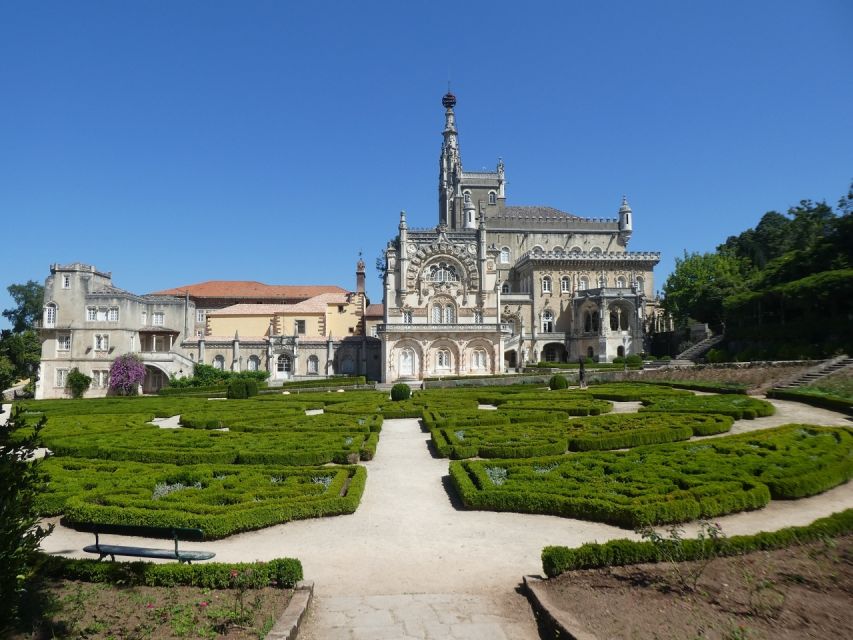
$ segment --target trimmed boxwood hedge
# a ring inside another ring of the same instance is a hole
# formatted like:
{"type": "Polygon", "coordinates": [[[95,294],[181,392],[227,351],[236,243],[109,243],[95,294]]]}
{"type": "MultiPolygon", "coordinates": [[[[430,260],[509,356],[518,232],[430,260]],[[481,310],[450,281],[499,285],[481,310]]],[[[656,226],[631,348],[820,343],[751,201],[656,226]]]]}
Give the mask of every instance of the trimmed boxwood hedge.
{"type": "Polygon", "coordinates": [[[233,586],[232,571],[238,571],[244,576],[240,582],[249,588],[256,589],[272,586],[279,588],[292,588],[304,577],[301,561],[293,558],[278,558],[266,562],[238,563],[207,562],[200,564],[135,562],[102,562],[92,559],[73,559],[56,556],[42,555],[38,562],[39,575],[48,578],[120,585],[124,587],[131,586],[171,587],[176,586],[189,586],[208,589],[226,589],[233,586]]]}
{"type": "Polygon", "coordinates": [[[736,419],[752,419],[769,416],[775,414],[775,409],[772,404],[766,401],[746,396],[733,394],[725,395],[702,395],[698,396],[690,394],[675,396],[657,396],[642,400],[644,405],[639,412],[698,413],[711,413],[728,415],[736,419]]]}
{"type": "Polygon", "coordinates": [[[786,389],[774,388],[767,393],[767,397],[779,399],[796,401],[842,413],[853,415],[853,401],[837,396],[811,391],[807,389],[786,389]]]}
{"type": "MultiPolygon", "coordinates": [[[[710,540],[686,539],[680,542],[681,548],[678,557],[686,561],[707,557],[709,551],[718,556],[730,556],[782,548],[849,534],[853,531],[853,509],[848,509],[804,526],[787,527],[773,532],[762,532],[752,535],[742,535],[710,540]]],[[[665,560],[660,555],[660,548],[651,542],[620,539],[602,543],[588,543],[576,548],[561,546],[546,546],[542,552],[543,570],[548,577],[554,577],[569,571],[646,563],[655,563],[665,560]]]]}
{"type": "Polygon", "coordinates": [[[71,527],[98,524],[132,527],[178,527],[203,529],[207,538],[221,538],[238,532],[257,529],[293,520],[355,512],[364,489],[367,471],[362,466],[310,467],[210,465],[188,465],[146,464],[131,462],[107,462],[75,458],[48,458],[42,466],[51,479],[48,489],[37,497],[37,506],[42,516],[63,514],[71,527]]]}
{"type": "Polygon", "coordinates": [[[450,462],[450,477],[464,504],[470,508],[555,515],[604,522],[628,528],[644,525],[680,522],[763,507],[772,499],[790,499],[813,495],[848,481],[853,474],[853,433],[846,429],[800,425],[787,425],[764,431],[692,442],[639,447],[623,452],[591,452],[519,461],[509,460],[450,462]]]}
{"type": "Polygon", "coordinates": [[[456,459],[473,457],[494,458],[520,458],[562,454],[568,451],[584,451],[614,449],[687,440],[696,434],[701,436],[723,433],[730,429],[734,419],[727,416],[690,414],[617,414],[546,423],[529,422],[512,424],[497,411],[483,412],[487,425],[474,421],[455,421],[449,426],[436,426],[434,422],[425,421],[430,431],[434,447],[440,455],[456,459]]]}

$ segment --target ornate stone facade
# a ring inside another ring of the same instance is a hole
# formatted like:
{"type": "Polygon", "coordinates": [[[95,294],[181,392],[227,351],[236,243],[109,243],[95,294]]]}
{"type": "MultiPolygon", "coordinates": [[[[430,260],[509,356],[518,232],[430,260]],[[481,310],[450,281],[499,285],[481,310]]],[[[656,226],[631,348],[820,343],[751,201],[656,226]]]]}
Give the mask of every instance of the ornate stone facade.
{"type": "Polygon", "coordinates": [[[506,205],[505,163],[499,159],[495,172],[468,172],[463,170],[454,109],[457,99],[449,93],[443,97],[445,124],[439,167],[439,224],[433,229],[408,229],[405,212],[401,212],[397,235],[385,250],[384,322],[376,328],[382,343],[383,381],[445,376],[494,374],[541,360],[566,361],[588,356],[601,361],[644,351],[646,328],[654,316],[653,273],[659,253],[627,251],[633,227],[633,212],[624,196],[616,219],[582,218],[550,207],[506,205]]]}

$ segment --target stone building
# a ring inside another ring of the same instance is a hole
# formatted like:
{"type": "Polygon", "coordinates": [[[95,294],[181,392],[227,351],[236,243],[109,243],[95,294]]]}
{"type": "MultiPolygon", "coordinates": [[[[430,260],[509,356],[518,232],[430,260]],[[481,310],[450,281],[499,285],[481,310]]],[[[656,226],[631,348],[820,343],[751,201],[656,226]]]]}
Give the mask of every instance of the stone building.
{"type": "Polygon", "coordinates": [[[53,265],[45,284],[45,303],[41,327],[42,353],[36,398],[58,398],[70,396],[65,387],[68,373],[75,367],[94,380],[86,397],[107,396],[110,366],[117,356],[134,352],[147,367],[142,392],[153,393],[168,384],[169,378],[191,376],[196,362],[232,371],[269,370],[271,382],[307,377],[337,375],[364,375],[377,380],[380,374],[379,340],[366,334],[366,312],[369,307],[364,288],[365,264],[359,259],[356,271],[356,291],[350,292],[338,286],[308,286],[266,285],[258,282],[212,281],[138,296],[113,285],[112,275],[85,264],[53,265]]]}
{"type": "Polygon", "coordinates": [[[45,283],[45,301],[41,326],[42,354],[35,398],[61,398],[69,395],[65,387],[68,373],[74,368],[93,378],[88,397],[107,395],[109,367],[119,354],[137,353],[147,369],[142,391],[154,392],[167,383],[169,375],[181,377],[192,374],[194,363],[180,345],[190,332],[195,311],[194,303],[185,296],[137,295],[114,286],[110,272],[103,272],[90,265],[75,263],[68,265],[53,264],[45,283]]]}
{"type": "Polygon", "coordinates": [[[434,228],[410,229],[402,211],[397,234],[385,250],[384,322],[376,328],[382,343],[383,381],[454,375],[492,374],[542,360],[564,362],[583,356],[609,362],[616,356],[643,352],[647,324],[654,316],[653,271],[660,253],[627,251],[634,223],[632,210],[624,196],[615,218],[583,218],[551,207],[507,205],[505,164],[499,159],[495,171],[463,171],[454,107],[457,100],[450,92],[443,97],[445,124],[439,163],[438,225],[434,228]]]}
{"type": "MultiPolygon", "coordinates": [[[[366,316],[369,303],[364,290],[365,268],[363,260],[359,259],[356,271],[356,290],[351,293],[335,286],[336,291],[323,292],[297,302],[240,302],[218,309],[205,302],[204,330],[181,344],[193,360],[230,370],[269,370],[271,382],[303,377],[341,375],[363,375],[376,380],[380,376],[379,341],[367,333],[366,316]]],[[[301,287],[306,293],[318,288],[301,287]]]]}

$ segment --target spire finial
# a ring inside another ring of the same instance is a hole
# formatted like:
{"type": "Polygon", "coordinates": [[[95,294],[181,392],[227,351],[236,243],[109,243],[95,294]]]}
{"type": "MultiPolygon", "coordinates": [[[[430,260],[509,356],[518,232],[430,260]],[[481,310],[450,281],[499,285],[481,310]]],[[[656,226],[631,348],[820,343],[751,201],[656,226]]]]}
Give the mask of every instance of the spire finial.
{"type": "Polygon", "coordinates": [[[622,212],[630,212],[631,208],[627,200],[626,194],[625,196],[623,193],[621,205],[619,211],[622,212]]]}

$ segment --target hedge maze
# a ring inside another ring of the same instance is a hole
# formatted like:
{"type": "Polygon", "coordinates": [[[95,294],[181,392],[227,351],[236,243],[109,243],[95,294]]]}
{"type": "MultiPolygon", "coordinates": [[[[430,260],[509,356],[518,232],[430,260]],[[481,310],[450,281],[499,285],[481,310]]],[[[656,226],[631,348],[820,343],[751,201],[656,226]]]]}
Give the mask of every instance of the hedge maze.
{"type": "Polygon", "coordinates": [[[848,429],[797,425],[789,425],[752,433],[698,441],[637,447],[623,452],[588,452],[552,457],[537,457],[515,460],[463,461],[450,463],[451,480],[466,506],[472,508],[556,515],[602,522],[628,528],[651,524],[674,523],[760,508],[773,499],[793,499],[814,495],[848,481],[853,473],[853,435],[848,429]]]}
{"type": "Polygon", "coordinates": [[[366,469],[355,463],[374,457],[383,419],[377,408],[384,402],[383,394],[353,391],[346,394],[323,393],[264,396],[249,399],[212,401],[197,397],[119,398],[30,402],[24,404],[30,415],[47,414],[48,422],[42,433],[43,443],[54,453],[43,465],[50,478],[49,490],[38,498],[43,515],[63,515],[70,525],[82,528],[95,524],[120,525],[131,531],[136,527],[190,527],[203,529],[207,538],[218,538],[295,519],[352,513],[357,508],[366,483],[366,469]],[[367,411],[306,416],[306,410],[317,409],[357,402],[367,411]],[[180,415],[181,428],[159,428],[152,419],[180,415]]]}
{"type": "Polygon", "coordinates": [[[772,499],[793,499],[813,495],[845,482],[853,475],[853,430],[796,424],[735,436],[726,435],[735,420],[760,418],[774,413],[772,404],[739,393],[701,394],[659,383],[606,383],[579,389],[554,390],[522,385],[417,391],[406,400],[391,401],[386,393],[363,390],[262,395],[237,401],[187,396],[22,402],[27,412],[49,416],[41,437],[55,455],[44,463],[51,479],[49,491],[39,498],[43,515],[63,514],[72,525],[176,526],[200,528],[213,538],[297,519],[351,513],[357,508],[368,473],[357,462],[374,458],[384,419],[420,418],[437,454],[456,460],[450,463],[451,483],[468,508],[556,515],[603,522],[630,528],[648,524],[674,523],[763,507],[772,499]],[[180,428],[160,428],[151,420],[180,415],[180,428]],[[625,413],[619,402],[639,402],[639,411],[625,413]]]}

